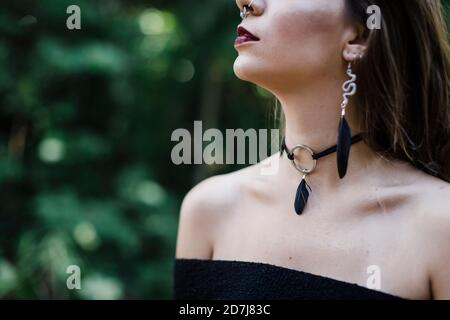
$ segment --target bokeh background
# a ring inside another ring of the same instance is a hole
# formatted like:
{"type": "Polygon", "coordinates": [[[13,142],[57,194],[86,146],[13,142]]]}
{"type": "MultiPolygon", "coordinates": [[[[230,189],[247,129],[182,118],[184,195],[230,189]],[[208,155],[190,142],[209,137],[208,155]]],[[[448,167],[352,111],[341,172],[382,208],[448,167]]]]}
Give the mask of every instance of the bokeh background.
{"type": "Polygon", "coordinates": [[[179,127],[193,131],[193,120],[203,120],[203,128],[264,128],[271,122],[270,111],[275,101],[263,91],[236,79],[231,68],[236,56],[233,44],[240,19],[237,7],[232,0],[196,1],[69,0],[2,0],[0,8],[0,298],[93,299],[171,298],[172,271],[179,209],[183,196],[193,185],[207,176],[236,169],[230,166],[174,166],[171,161],[171,133],[179,127]],[[70,291],[66,286],[68,265],[80,265],[83,289],[70,291]],[[66,8],[74,3],[81,8],[81,30],[68,30],[66,8]]]}
{"type": "Polygon", "coordinates": [[[162,299],[172,298],[172,273],[179,209],[183,197],[194,184],[208,176],[234,170],[240,166],[174,166],[171,161],[171,133],[179,127],[193,131],[193,120],[203,120],[203,128],[272,128],[277,123],[272,111],[276,101],[268,93],[235,77],[232,68],[236,55],[233,45],[236,27],[241,20],[234,0],[154,0],[1,0],[0,9],[0,298],[61,299],[162,299]],[[74,4],[81,8],[81,30],[68,30],[66,8],[74,4]],[[67,290],[68,265],[80,265],[82,290],[67,290]]]}

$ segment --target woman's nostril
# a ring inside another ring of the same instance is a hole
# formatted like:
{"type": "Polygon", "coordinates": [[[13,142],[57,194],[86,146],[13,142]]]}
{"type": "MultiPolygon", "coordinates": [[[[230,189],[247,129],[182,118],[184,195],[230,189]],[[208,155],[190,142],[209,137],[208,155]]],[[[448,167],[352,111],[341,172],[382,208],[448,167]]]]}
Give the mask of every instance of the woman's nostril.
{"type": "Polygon", "coordinates": [[[251,0],[249,3],[244,5],[242,11],[241,9],[240,15],[243,20],[247,18],[251,13],[252,15],[254,11],[252,5],[253,7],[254,0],[251,0]]]}
{"type": "Polygon", "coordinates": [[[258,16],[262,15],[263,9],[263,5],[261,1],[255,0],[250,0],[252,1],[246,0],[248,1],[239,1],[240,6],[239,7],[239,8],[241,12],[241,18],[245,19],[248,15],[258,16]]]}

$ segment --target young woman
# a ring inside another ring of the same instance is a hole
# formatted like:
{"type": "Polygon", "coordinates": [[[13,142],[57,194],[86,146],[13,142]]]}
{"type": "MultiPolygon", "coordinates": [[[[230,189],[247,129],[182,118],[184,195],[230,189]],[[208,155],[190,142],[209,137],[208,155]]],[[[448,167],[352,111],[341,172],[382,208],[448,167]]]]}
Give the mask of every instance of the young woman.
{"type": "Polygon", "coordinates": [[[442,3],[438,0],[237,0],[242,19],[235,46],[239,54],[233,69],[240,79],[254,83],[272,92],[281,103],[284,116],[284,143],[281,152],[270,157],[269,161],[280,166],[275,175],[263,175],[261,163],[236,172],[207,179],[189,192],[182,204],[176,255],[175,286],[177,298],[229,299],[292,298],[369,298],[450,299],[450,54],[442,3]],[[367,19],[375,26],[379,8],[381,28],[368,28],[367,19]]]}

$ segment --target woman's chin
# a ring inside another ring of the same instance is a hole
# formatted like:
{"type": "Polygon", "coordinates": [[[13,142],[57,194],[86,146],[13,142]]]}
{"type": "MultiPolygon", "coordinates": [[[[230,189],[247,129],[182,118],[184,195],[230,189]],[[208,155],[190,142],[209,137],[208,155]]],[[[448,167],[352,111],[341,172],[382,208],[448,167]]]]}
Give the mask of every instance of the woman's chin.
{"type": "Polygon", "coordinates": [[[260,68],[251,63],[241,61],[239,58],[235,61],[233,68],[235,75],[240,79],[246,81],[255,82],[255,83],[260,79],[268,75],[263,73],[265,72],[260,68]]]}

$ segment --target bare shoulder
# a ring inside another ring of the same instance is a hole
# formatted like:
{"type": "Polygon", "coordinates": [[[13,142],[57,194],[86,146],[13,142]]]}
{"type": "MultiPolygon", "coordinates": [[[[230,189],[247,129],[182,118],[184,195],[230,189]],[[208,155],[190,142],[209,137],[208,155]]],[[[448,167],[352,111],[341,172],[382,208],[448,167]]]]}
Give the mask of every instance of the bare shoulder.
{"type": "Polygon", "coordinates": [[[176,258],[188,258],[209,259],[212,257],[214,244],[214,236],[221,228],[229,217],[238,212],[239,205],[246,193],[250,188],[250,186],[257,184],[260,170],[261,164],[257,164],[231,173],[211,177],[204,180],[191,189],[186,195],[183,200],[180,211],[177,241],[176,258]]]}
{"type": "Polygon", "coordinates": [[[417,257],[422,257],[426,261],[427,271],[430,281],[433,297],[437,299],[450,299],[450,251],[449,247],[450,243],[450,183],[428,175],[420,180],[417,185],[419,196],[415,227],[416,236],[420,241],[417,242],[417,257]]]}
{"type": "Polygon", "coordinates": [[[450,251],[449,247],[450,241],[450,183],[426,173],[408,164],[398,163],[390,167],[385,179],[388,185],[386,192],[399,195],[408,199],[398,212],[396,228],[397,238],[406,246],[402,247],[411,259],[404,260],[410,270],[420,270],[432,297],[436,299],[450,299],[450,251]]]}
{"type": "Polygon", "coordinates": [[[450,183],[433,176],[424,173],[420,173],[419,177],[414,185],[415,193],[417,196],[419,201],[416,202],[418,206],[419,219],[427,219],[432,226],[436,223],[448,221],[450,224],[450,183]]]}
{"type": "Polygon", "coordinates": [[[436,240],[441,236],[446,236],[450,235],[450,183],[425,173],[417,169],[411,169],[415,171],[405,171],[404,173],[415,177],[409,181],[409,185],[407,189],[411,199],[410,204],[407,208],[409,211],[407,217],[414,222],[414,232],[419,231],[415,228],[420,228],[420,234],[426,233],[429,240],[436,240]]]}
{"type": "Polygon", "coordinates": [[[398,162],[392,162],[388,170],[384,172],[383,179],[389,187],[394,187],[401,192],[408,192],[412,201],[410,201],[411,205],[415,207],[414,212],[418,214],[417,218],[422,218],[430,215],[430,210],[434,212],[438,216],[443,214],[443,218],[447,215],[446,211],[450,200],[450,183],[426,173],[412,166],[410,163],[398,162]]]}

